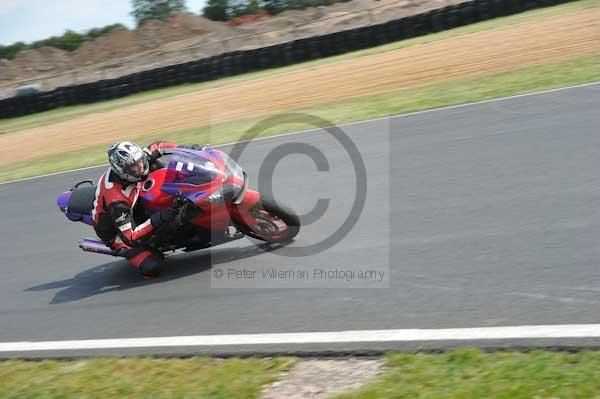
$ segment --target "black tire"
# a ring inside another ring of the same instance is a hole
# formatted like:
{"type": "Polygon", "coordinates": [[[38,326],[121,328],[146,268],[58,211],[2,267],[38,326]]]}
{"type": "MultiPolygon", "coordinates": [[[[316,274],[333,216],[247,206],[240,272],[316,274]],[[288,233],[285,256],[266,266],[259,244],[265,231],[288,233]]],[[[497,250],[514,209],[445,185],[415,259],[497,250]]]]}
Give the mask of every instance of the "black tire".
{"type": "Polygon", "coordinates": [[[249,236],[262,241],[282,243],[289,242],[299,233],[300,227],[300,220],[297,214],[290,208],[280,203],[275,202],[273,199],[262,196],[260,202],[256,205],[259,209],[263,209],[272,215],[276,216],[284,222],[287,226],[287,233],[284,237],[274,240],[270,240],[260,236],[250,229],[244,232],[249,236]]]}

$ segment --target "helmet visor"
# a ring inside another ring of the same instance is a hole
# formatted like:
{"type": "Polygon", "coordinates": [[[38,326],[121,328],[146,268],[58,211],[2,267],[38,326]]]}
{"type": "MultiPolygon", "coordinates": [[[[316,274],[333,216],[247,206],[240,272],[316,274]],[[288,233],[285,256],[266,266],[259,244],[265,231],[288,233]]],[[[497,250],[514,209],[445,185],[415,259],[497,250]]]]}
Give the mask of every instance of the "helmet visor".
{"type": "Polygon", "coordinates": [[[148,162],[145,156],[137,161],[133,164],[128,166],[127,171],[126,171],[129,175],[140,178],[145,176],[148,172],[149,169],[148,162]]]}

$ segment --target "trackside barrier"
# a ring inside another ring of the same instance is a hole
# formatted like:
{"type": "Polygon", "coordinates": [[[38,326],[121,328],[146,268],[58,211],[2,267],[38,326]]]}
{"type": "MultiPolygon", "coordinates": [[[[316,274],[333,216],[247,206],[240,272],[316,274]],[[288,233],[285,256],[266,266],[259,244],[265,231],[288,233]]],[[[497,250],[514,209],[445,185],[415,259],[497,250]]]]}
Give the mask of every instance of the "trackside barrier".
{"type": "Polygon", "coordinates": [[[10,118],[49,110],[71,105],[90,103],[118,98],[144,91],[186,83],[202,82],[253,71],[268,69],[345,53],[454,28],[481,21],[566,2],[571,0],[471,0],[465,2],[383,23],[317,36],[294,40],[289,42],[250,50],[235,51],[190,62],[158,68],[115,78],[57,88],[50,91],[0,100],[0,118],[10,118]]]}

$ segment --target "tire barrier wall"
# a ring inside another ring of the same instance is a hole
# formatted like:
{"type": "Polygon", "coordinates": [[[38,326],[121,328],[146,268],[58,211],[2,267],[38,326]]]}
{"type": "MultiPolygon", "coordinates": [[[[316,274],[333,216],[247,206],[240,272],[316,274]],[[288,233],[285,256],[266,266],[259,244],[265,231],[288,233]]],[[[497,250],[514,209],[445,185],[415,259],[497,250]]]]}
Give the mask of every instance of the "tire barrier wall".
{"type": "Polygon", "coordinates": [[[65,106],[90,103],[122,97],[144,91],[186,83],[201,82],[239,74],[297,63],[340,54],[454,28],[481,21],[566,2],[570,0],[471,0],[466,2],[379,24],[296,40],[289,42],[256,49],[232,52],[181,64],[167,66],[106,80],[57,88],[51,91],[0,100],[0,118],[10,118],[54,109],[65,106]]]}

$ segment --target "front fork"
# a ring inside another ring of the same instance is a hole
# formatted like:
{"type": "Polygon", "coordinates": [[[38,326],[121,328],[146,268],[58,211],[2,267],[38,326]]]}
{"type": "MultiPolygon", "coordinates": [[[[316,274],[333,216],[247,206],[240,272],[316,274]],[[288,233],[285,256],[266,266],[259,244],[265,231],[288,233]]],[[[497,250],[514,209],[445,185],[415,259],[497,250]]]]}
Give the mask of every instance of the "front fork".
{"type": "Polygon", "coordinates": [[[229,207],[229,212],[235,225],[243,232],[253,228],[257,224],[257,220],[252,213],[253,208],[259,203],[261,197],[259,192],[252,190],[246,190],[243,200],[238,204],[232,203],[229,207]]]}

